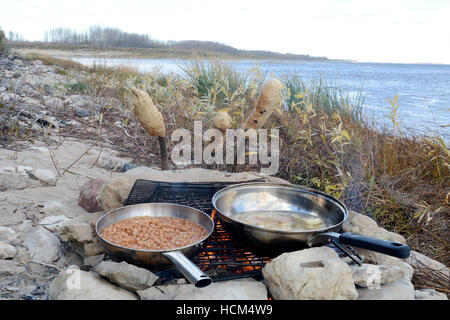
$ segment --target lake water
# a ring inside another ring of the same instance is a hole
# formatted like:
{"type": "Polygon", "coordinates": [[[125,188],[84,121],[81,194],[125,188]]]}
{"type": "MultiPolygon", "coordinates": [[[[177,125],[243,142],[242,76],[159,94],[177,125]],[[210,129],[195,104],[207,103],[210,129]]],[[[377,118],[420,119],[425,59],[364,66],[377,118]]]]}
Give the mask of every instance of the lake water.
{"type": "MultiPolygon", "coordinates": [[[[398,112],[402,128],[413,128],[419,132],[439,132],[448,139],[450,135],[450,127],[444,127],[450,124],[450,65],[406,64],[375,63],[333,62],[285,61],[236,61],[230,62],[238,71],[246,72],[258,65],[261,71],[276,76],[295,73],[301,76],[304,80],[308,81],[322,77],[328,83],[337,84],[351,94],[356,94],[362,87],[365,97],[364,113],[379,124],[389,123],[388,117],[390,104],[388,100],[393,98],[397,93],[400,107],[398,112]]],[[[143,72],[148,72],[160,67],[161,72],[183,74],[180,65],[188,61],[180,59],[133,59],[111,58],[104,59],[96,58],[81,57],[72,59],[85,65],[104,64],[110,66],[127,65],[132,66],[143,72]]]]}

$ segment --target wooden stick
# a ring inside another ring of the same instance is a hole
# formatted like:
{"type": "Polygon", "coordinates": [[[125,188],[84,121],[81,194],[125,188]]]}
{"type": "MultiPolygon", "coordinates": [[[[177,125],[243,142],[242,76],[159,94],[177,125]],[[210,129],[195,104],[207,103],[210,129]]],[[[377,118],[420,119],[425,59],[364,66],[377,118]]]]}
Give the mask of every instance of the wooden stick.
{"type": "Polygon", "coordinates": [[[167,142],[167,140],[165,136],[163,137],[158,137],[158,141],[160,146],[161,166],[162,171],[163,170],[167,170],[169,169],[168,164],[167,142]]]}

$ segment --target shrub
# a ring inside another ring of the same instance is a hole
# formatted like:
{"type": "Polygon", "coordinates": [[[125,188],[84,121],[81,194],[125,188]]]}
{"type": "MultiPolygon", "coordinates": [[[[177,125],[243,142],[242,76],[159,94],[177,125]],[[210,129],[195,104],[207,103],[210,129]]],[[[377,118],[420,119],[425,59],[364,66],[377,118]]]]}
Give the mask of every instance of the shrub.
{"type": "Polygon", "coordinates": [[[3,30],[0,29],[0,55],[4,53],[6,51],[7,47],[6,37],[3,31],[3,30]]]}

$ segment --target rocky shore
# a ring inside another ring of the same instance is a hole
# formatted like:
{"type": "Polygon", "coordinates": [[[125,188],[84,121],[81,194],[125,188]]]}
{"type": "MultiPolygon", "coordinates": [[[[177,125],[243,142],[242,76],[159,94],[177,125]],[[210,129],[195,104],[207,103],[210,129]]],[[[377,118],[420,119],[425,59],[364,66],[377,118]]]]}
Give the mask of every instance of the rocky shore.
{"type": "MultiPolygon", "coordinates": [[[[22,132],[28,138],[10,140],[3,135],[0,151],[0,299],[125,299],[129,300],[142,299],[154,300],[165,299],[267,299],[269,295],[276,299],[417,299],[447,299],[446,295],[431,289],[415,288],[411,282],[414,273],[424,268],[449,277],[449,269],[441,263],[414,251],[410,258],[403,260],[364,250],[357,250],[366,260],[361,267],[339,257],[329,247],[319,247],[281,254],[263,268],[264,280],[246,279],[217,282],[204,289],[195,288],[183,279],[157,286],[157,276],[149,270],[123,262],[112,261],[104,252],[92,230],[92,226],[102,214],[123,204],[136,178],[171,182],[246,181],[262,177],[254,172],[230,173],[204,169],[191,169],[162,171],[156,167],[136,167],[131,164],[132,156],[117,151],[113,143],[105,135],[99,144],[70,135],[71,131],[99,134],[96,124],[99,109],[112,102],[108,99],[73,93],[70,88],[89,76],[84,71],[74,72],[58,66],[44,66],[40,60],[28,61],[15,51],[0,59],[0,117],[1,132],[22,132]],[[377,280],[374,287],[374,273],[377,280]]],[[[353,211],[343,230],[398,242],[407,243],[402,236],[379,227],[373,219],[353,211]]],[[[269,177],[273,182],[283,180],[269,177]]]]}

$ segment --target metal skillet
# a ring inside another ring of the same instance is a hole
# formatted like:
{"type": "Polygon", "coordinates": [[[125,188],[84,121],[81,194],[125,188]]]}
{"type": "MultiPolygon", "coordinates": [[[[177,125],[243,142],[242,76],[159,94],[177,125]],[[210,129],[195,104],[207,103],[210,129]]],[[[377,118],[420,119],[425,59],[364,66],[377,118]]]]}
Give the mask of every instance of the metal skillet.
{"type": "Polygon", "coordinates": [[[205,287],[213,281],[186,257],[193,257],[201,250],[206,240],[214,230],[214,222],[207,214],[199,210],[186,206],[176,204],[164,203],[145,203],[122,207],[111,211],[102,216],[97,222],[95,226],[95,232],[106,253],[115,258],[146,267],[160,268],[169,265],[173,263],[176,267],[186,278],[191,283],[198,287],[205,287]],[[167,250],[146,250],[129,248],[118,245],[103,238],[102,234],[106,227],[112,224],[122,220],[140,216],[163,217],[175,217],[194,221],[207,230],[207,236],[197,242],[184,247],[167,250]]]}
{"type": "Polygon", "coordinates": [[[348,211],[344,204],[328,194],[302,186],[262,182],[246,183],[233,185],[220,190],[213,196],[212,202],[219,218],[225,228],[254,247],[268,253],[278,253],[302,249],[306,246],[311,247],[325,244],[334,240],[340,243],[366,249],[401,258],[409,258],[410,250],[409,246],[398,243],[352,233],[340,233],[342,225],[348,217],[348,211]],[[287,212],[304,216],[311,216],[319,218],[326,223],[324,228],[309,230],[289,231],[266,228],[236,220],[234,215],[245,212],[265,212],[287,212]]]}

